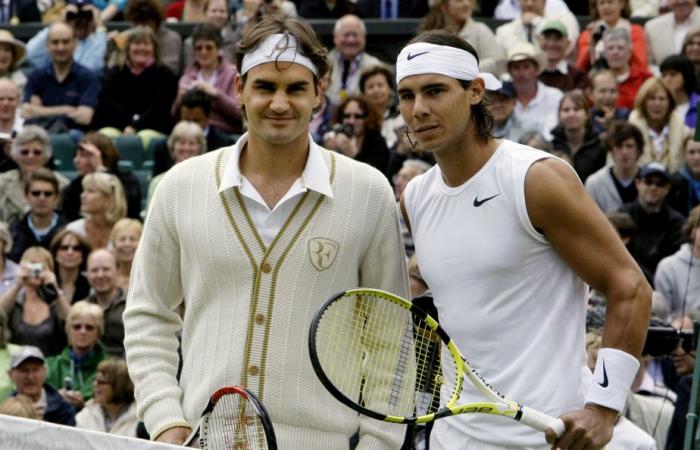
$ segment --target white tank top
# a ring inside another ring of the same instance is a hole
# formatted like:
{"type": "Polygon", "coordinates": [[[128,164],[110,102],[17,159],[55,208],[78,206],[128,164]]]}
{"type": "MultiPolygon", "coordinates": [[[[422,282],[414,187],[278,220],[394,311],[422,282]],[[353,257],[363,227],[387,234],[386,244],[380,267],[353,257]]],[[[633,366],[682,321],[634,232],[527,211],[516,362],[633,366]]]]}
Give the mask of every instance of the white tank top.
{"type": "MultiPolygon", "coordinates": [[[[586,364],[585,341],[585,315],[588,287],[559,256],[544,236],[533,227],[526,208],[524,185],[529,168],[535,161],[553,156],[538,150],[505,140],[476,175],[459,187],[447,187],[437,165],[423,175],[413,179],[405,190],[405,203],[412,229],[418,263],[422,274],[433,294],[440,322],[470,363],[484,378],[501,392],[519,402],[554,416],[582,407],[591,376],[586,364]]],[[[482,414],[468,414],[438,421],[435,430],[451,429],[456,438],[463,436],[498,445],[515,446],[545,446],[544,434],[510,419],[482,414]]],[[[484,400],[467,380],[461,402],[484,400]]]]}

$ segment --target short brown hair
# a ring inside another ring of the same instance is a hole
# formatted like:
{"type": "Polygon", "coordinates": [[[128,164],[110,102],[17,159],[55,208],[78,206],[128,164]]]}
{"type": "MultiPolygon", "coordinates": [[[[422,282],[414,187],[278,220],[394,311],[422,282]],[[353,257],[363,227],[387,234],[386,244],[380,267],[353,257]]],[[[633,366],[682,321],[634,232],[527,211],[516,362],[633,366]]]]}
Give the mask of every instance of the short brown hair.
{"type": "Polygon", "coordinates": [[[42,182],[50,183],[53,187],[56,195],[60,195],[60,191],[59,184],[58,180],[55,174],[50,170],[44,167],[41,167],[31,172],[24,182],[24,190],[25,194],[28,194],[31,188],[32,183],[39,181],[42,182]]]}
{"type": "MultiPolygon", "coordinates": [[[[601,19],[597,9],[597,0],[589,0],[589,23],[596,20],[601,19]]],[[[621,13],[621,17],[629,19],[631,15],[631,8],[629,0],[617,0],[623,3],[623,7],[621,13]]]]}
{"type": "Polygon", "coordinates": [[[633,139],[637,147],[637,159],[642,156],[644,145],[644,138],[641,131],[634,125],[626,121],[616,120],[612,122],[603,142],[607,151],[611,153],[614,147],[619,147],[625,141],[629,139],[633,139]]]}
{"type": "Polygon", "coordinates": [[[395,89],[395,82],[394,77],[390,69],[385,65],[381,64],[372,66],[362,72],[360,78],[359,83],[360,91],[365,95],[365,85],[368,79],[376,75],[383,75],[386,80],[389,87],[393,92],[395,89]]]}
{"type": "Polygon", "coordinates": [[[365,129],[370,130],[377,130],[381,128],[381,122],[376,112],[369,105],[365,97],[354,95],[348,96],[339,103],[334,111],[332,122],[335,124],[344,122],[343,121],[344,110],[347,105],[353,101],[357,103],[366,116],[365,123],[365,129]]]}
{"type": "Polygon", "coordinates": [[[113,391],[111,403],[128,405],[134,401],[134,386],[132,381],[129,376],[126,361],[113,357],[100,361],[97,367],[97,372],[106,377],[111,383],[113,391]]]}
{"type": "MultiPolygon", "coordinates": [[[[238,72],[241,72],[243,56],[254,50],[264,39],[275,34],[281,34],[294,37],[299,46],[300,53],[310,59],[317,69],[314,79],[316,84],[325,75],[329,68],[329,63],[327,59],[327,52],[325,48],[309,25],[299,20],[285,17],[264,16],[260,21],[250,28],[236,45],[235,50],[235,59],[238,72]]],[[[245,73],[242,78],[245,83],[246,77],[245,73]]]]}
{"type": "MultiPolygon", "coordinates": [[[[103,165],[112,173],[116,173],[118,168],[118,163],[120,158],[119,153],[112,139],[101,133],[94,131],[92,131],[85,134],[81,140],[88,142],[94,145],[99,149],[101,156],[103,165]]],[[[76,147],[76,152],[79,150],[76,147]]]]}
{"type": "Polygon", "coordinates": [[[124,16],[126,20],[136,25],[147,25],[149,21],[154,24],[156,29],[159,28],[165,17],[164,7],[163,7],[161,2],[157,0],[129,0],[125,9],[124,16]]]}
{"type": "Polygon", "coordinates": [[[128,50],[131,44],[136,42],[139,43],[148,41],[153,45],[154,59],[156,64],[160,64],[161,60],[159,44],[157,37],[154,31],[150,28],[144,25],[139,25],[127,30],[126,35],[127,37],[125,47],[124,46],[126,55],[124,59],[128,59],[128,50]]]}

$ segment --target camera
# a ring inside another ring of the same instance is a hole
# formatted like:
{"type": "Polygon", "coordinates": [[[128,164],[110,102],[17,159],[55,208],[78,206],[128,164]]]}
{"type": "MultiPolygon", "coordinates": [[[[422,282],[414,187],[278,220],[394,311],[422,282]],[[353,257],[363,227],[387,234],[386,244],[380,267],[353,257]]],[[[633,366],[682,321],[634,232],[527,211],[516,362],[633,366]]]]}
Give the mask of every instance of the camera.
{"type": "Polygon", "coordinates": [[[606,29],[605,25],[601,24],[597,30],[592,33],[591,37],[593,44],[595,44],[601,40],[606,29]]]}
{"type": "Polygon", "coordinates": [[[63,381],[63,388],[67,390],[72,390],[73,388],[73,382],[71,377],[70,376],[66,376],[63,381]]]}
{"type": "Polygon", "coordinates": [[[332,130],[334,132],[337,134],[341,133],[346,135],[347,137],[352,138],[354,134],[354,129],[352,125],[340,123],[336,123],[338,124],[333,125],[332,130]]]}
{"type": "Polygon", "coordinates": [[[677,348],[679,343],[685,352],[689,353],[695,349],[697,345],[697,337],[693,332],[679,331],[672,327],[668,326],[657,326],[653,325],[648,327],[646,340],[642,355],[647,356],[657,357],[669,355],[677,348]]]}
{"type": "Polygon", "coordinates": [[[30,272],[30,276],[36,278],[40,278],[43,271],[43,264],[39,263],[28,263],[26,266],[27,268],[30,272]]]}
{"type": "Polygon", "coordinates": [[[77,12],[67,12],[66,17],[66,21],[77,21],[81,20],[86,21],[91,21],[93,18],[93,13],[89,10],[84,8],[80,8],[77,12]]]}

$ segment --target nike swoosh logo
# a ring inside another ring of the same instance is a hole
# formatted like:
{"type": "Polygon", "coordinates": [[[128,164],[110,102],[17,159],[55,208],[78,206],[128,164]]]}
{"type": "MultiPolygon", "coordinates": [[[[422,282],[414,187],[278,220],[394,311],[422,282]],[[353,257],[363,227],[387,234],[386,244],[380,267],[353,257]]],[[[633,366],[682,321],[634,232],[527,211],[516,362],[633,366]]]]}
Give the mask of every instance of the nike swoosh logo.
{"type": "Polygon", "coordinates": [[[481,200],[478,199],[478,194],[475,198],[473,204],[474,207],[479,207],[483,204],[496,197],[502,193],[499,193],[492,196],[485,198],[481,200]]]}
{"type": "Polygon", "coordinates": [[[602,383],[598,383],[601,387],[606,388],[608,385],[608,378],[605,366],[604,359],[602,364],[603,366],[603,381],[602,383]]]}
{"type": "Polygon", "coordinates": [[[413,54],[408,53],[407,60],[411,60],[421,55],[429,53],[429,51],[424,51],[426,52],[421,52],[413,54]]]}

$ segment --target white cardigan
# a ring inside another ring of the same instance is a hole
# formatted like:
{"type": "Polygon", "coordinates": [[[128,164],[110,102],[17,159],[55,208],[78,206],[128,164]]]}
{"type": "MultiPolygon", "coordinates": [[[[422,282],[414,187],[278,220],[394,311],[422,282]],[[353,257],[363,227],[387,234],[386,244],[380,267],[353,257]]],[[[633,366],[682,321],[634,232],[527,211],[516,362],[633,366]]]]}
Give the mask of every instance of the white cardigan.
{"type": "Polygon", "coordinates": [[[106,430],[103,412],[101,406],[92,399],[90,399],[76,416],[76,427],[79,428],[119,435],[131,437],[136,437],[136,431],[139,421],[136,409],[136,403],[132,402],[127,410],[115,421],[110,430],[106,430]]]}
{"type": "Polygon", "coordinates": [[[360,449],[399,448],[404,427],[362,417],[334,399],[319,382],[311,366],[307,350],[308,330],[313,315],[330,296],[344,289],[360,286],[380,288],[407,297],[408,287],[403,247],[392,191],[384,175],[369,166],[321,149],[331,174],[332,198],[308,190],[268,250],[254,229],[237,187],[216,193],[231,146],[187,160],[169,170],[154,195],[133,266],[130,291],[124,316],[126,353],[130,373],[135,384],[139,413],[152,437],[178,424],[194,426],[212,393],[221,386],[243,384],[259,396],[271,415],[280,448],[348,449],[348,438],[360,429],[360,449]],[[182,327],[183,368],[179,385],[176,380],[178,342],[176,335],[182,327]],[[175,312],[183,297],[186,310],[183,323],[175,312]]]}

